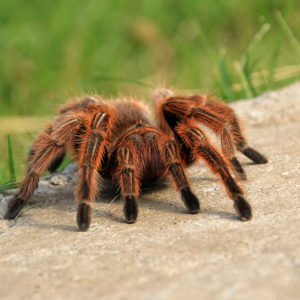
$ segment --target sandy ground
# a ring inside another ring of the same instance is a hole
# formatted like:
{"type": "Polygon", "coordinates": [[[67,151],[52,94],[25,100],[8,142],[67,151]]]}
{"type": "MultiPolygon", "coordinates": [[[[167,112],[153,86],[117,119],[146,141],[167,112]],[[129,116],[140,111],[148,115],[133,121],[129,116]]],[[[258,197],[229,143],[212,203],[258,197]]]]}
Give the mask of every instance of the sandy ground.
{"type": "MultiPolygon", "coordinates": [[[[96,202],[91,226],[88,232],[78,232],[75,220],[76,210],[73,200],[71,185],[63,180],[67,176],[55,176],[49,189],[49,181],[43,180],[28,206],[18,219],[12,221],[0,220],[0,299],[286,299],[300,299],[300,184],[299,180],[300,174],[300,115],[295,114],[300,98],[294,98],[295,109],[291,111],[292,117],[261,119],[261,106],[268,110],[276,108],[269,94],[263,96],[270,105],[260,99],[235,104],[236,109],[251,124],[247,130],[251,146],[257,148],[270,159],[267,165],[252,165],[247,158],[240,156],[249,180],[244,184],[248,199],[253,208],[254,218],[249,222],[242,222],[238,220],[231,201],[226,195],[222,186],[203,164],[189,170],[192,185],[201,202],[202,213],[198,215],[187,214],[178,194],[171,186],[150,191],[142,196],[139,202],[140,210],[138,221],[131,226],[123,222],[122,204],[120,200],[111,201],[112,196],[104,195],[102,201],[96,202]],[[249,113],[250,106],[254,107],[252,117],[249,113]]],[[[299,95],[300,83],[285,89],[286,101],[292,101],[290,95],[299,95]]],[[[3,214],[8,196],[0,196],[0,215],[3,214]]]]}

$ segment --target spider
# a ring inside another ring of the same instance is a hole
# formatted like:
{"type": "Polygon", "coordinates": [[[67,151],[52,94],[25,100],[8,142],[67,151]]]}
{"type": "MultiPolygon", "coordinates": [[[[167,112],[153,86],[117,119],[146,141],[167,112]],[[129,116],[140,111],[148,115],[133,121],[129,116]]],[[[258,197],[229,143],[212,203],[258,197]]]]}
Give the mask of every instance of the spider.
{"type": "Polygon", "coordinates": [[[80,231],[85,231],[90,227],[92,210],[91,205],[100,191],[102,178],[112,179],[120,188],[124,204],[124,215],[128,223],[134,223],[138,215],[138,199],[142,183],[156,181],[161,178],[169,176],[189,212],[193,214],[200,212],[199,200],[192,191],[185,168],[202,159],[222,182],[229,197],[233,200],[235,209],[243,221],[250,220],[252,216],[251,207],[244,197],[244,193],[238,182],[246,179],[246,175],[235,154],[236,149],[256,163],[261,164],[268,162],[266,158],[247,144],[234,111],[228,105],[204,95],[177,96],[167,89],[158,89],[153,95],[155,106],[157,124],[153,123],[148,112],[146,105],[139,101],[124,99],[106,102],[98,96],[86,97],[77,102],[71,102],[62,107],[56,117],[33,143],[30,151],[27,172],[18,192],[9,202],[5,218],[12,219],[16,217],[31,196],[38,184],[40,175],[46,170],[54,172],[62,162],[67,149],[71,149],[73,157],[77,161],[79,168],[75,192],[75,196],[78,202],[77,223],[80,231]],[[221,139],[221,150],[213,146],[202,125],[212,130],[221,139]]]}

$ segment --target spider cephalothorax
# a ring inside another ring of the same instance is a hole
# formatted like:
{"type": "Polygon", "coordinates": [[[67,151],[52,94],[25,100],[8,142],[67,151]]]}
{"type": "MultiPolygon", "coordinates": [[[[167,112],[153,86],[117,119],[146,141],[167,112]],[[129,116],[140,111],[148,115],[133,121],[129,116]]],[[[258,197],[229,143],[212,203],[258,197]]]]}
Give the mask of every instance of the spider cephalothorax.
{"type": "Polygon", "coordinates": [[[34,142],[30,152],[27,173],[18,192],[9,203],[5,218],[12,219],[16,217],[36,188],[41,174],[46,170],[55,171],[62,162],[67,149],[71,149],[74,159],[78,162],[79,170],[75,193],[78,204],[77,222],[80,230],[87,230],[91,220],[91,205],[101,188],[101,178],[113,179],[120,188],[124,203],[124,215],[129,224],[137,219],[138,212],[137,199],[139,197],[141,184],[145,182],[154,182],[162,177],[170,176],[183,201],[190,213],[198,213],[200,209],[199,201],[192,191],[184,169],[201,158],[220,179],[225,187],[229,197],[233,200],[235,208],[242,220],[249,220],[252,216],[251,207],[245,199],[243,191],[236,179],[246,179],[245,172],[235,156],[235,148],[256,163],[267,163],[266,158],[248,145],[241,131],[238,120],[231,108],[225,104],[201,95],[185,96],[175,96],[168,90],[163,89],[155,92],[153,96],[157,119],[157,126],[152,121],[145,105],[141,102],[123,99],[108,103],[103,101],[97,96],[87,97],[78,102],[66,104],[60,111],[58,115],[46,129],[34,142]],[[221,151],[217,150],[211,143],[207,135],[199,125],[204,125],[214,131],[221,141],[221,151]]]}

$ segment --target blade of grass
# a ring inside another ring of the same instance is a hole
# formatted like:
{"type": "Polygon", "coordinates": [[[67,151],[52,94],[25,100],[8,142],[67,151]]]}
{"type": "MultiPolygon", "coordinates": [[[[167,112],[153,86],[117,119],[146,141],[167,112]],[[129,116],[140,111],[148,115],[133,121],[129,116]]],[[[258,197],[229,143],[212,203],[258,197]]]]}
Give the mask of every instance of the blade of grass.
{"type": "Polygon", "coordinates": [[[253,94],[250,86],[247,77],[246,77],[241,64],[240,62],[236,61],[234,64],[234,66],[241,80],[243,87],[244,85],[244,90],[246,98],[253,98],[254,96],[254,94],[253,94]]]}
{"type": "Polygon", "coordinates": [[[9,167],[10,176],[10,180],[5,183],[2,185],[0,185],[0,192],[2,192],[9,189],[13,189],[17,187],[16,180],[16,174],[14,161],[13,154],[13,149],[12,145],[11,138],[10,134],[7,135],[8,149],[9,167]]]}
{"type": "Polygon", "coordinates": [[[228,70],[224,57],[223,57],[219,60],[218,67],[219,65],[219,70],[221,74],[221,83],[223,90],[225,94],[229,100],[233,100],[235,99],[234,94],[231,87],[232,86],[232,82],[231,77],[228,70]]]}
{"type": "Polygon", "coordinates": [[[268,23],[264,23],[258,31],[254,36],[253,40],[252,41],[249,45],[247,51],[247,52],[250,56],[251,52],[253,54],[257,48],[260,42],[267,33],[271,28],[271,25],[268,23]]]}
{"type": "Polygon", "coordinates": [[[256,93],[255,89],[253,85],[251,76],[253,72],[254,66],[256,64],[252,63],[251,65],[250,60],[250,54],[248,53],[247,52],[244,56],[243,62],[241,63],[241,67],[244,78],[247,82],[247,85],[250,90],[252,95],[256,97],[256,93]]]}
{"type": "MultiPolygon", "coordinates": [[[[256,51],[261,41],[266,34],[270,29],[271,27],[269,23],[264,23],[260,28],[253,38],[246,51],[242,56],[240,62],[235,62],[234,65],[236,71],[242,83],[244,89],[244,93],[246,98],[254,98],[257,94],[256,90],[252,81],[252,75],[254,68],[258,63],[260,59],[256,57],[256,51]]],[[[232,91],[237,90],[233,87],[237,85],[232,85],[231,87],[232,91]]]]}
{"type": "Polygon", "coordinates": [[[269,23],[264,23],[260,28],[249,45],[248,48],[246,52],[242,57],[241,62],[243,77],[244,87],[245,85],[245,80],[247,83],[247,91],[244,92],[249,95],[249,90],[251,91],[251,95],[256,96],[257,94],[252,81],[252,74],[255,66],[258,64],[259,60],[256,56],[256,51],[260,43],[271,27],[269,23]]]}
{"type": "Polygon", "coordinates": [[[211,61],[216,65],[217,65],[219,73],[217,76],[218,77],[220,73],[220,78],[218,78],[221,88],[223,91],[223,95],[228,98],[227,99],[231,100],[235,100],[234,94],[231,88],[231,77],[228,71],[225,60],[225,56],[224,52],[220,57],[218,57],[210,43],[206,35],[201,26],[199,26],[199,36],[206,52],[211,61]]]}
{"type": "Polygon", "coordinates": [[[275,15],[279,23],[286,35],[290,41],[291,45],[292,44],[296,51],[300,58],[300,44],[296,38],[292,31],[289,27],[286,21],[282,15],[280,11],[277,11],[276,10],[275,15]]]}
{"type": "Polygon", "coordinates": [[[218,75],[217,75],[220,86],[223,91],[223,95],[228,98],[227,99],[231,100],[235,100],[235,95],[231,88],[232,84],[232,80],[225,61],[225,55],[224,53],[220,55],[220,58],[216,53],[216,51],[214,51],[202,27],[203,26],[199,26],[199,38],[200,38],[206,52],[211,61],[216,65],[217,65],[219,73],[218,75]],[[219,74],[220,74],[221,79],[220,77],[219,79],[219,74]]]}
{"type": "Polygon", "coordinates": [[[17,186],[16,183],[6,182],[8,183],[4,183],[3,185],[0,185],[0,192],[3,192],[10,189],[14,189],[18,187],[17,186]]]}
{"type": "MultiPolygon", "coordinates": [[[[268,89],[272,89],[276,86],[274,76],[275,71],[278,59],[280,52],[280,50],[282,47],[284,36],[284,31],[282,26],[280,26],[278,35],[274,44],[274,50],[272,51],[270,67],[269,69],[270,71],[268,79],[268,89]]],[[[289,19],[290,13],[294,5],[294,0],[289,0],[291,1],[286,1],[286,6],[284,12],[284,18],[286,21],[289,19]]]]}
{"type": "MultiPolygon", "coordinates": [[[[300,65],[296,65],[292,66],[287,66],[279,67],[274,70],[274,82],[276,82],[276,86],[279,86],[278,82],[284,81],[288,81],[290,79],[295,78],[299,78],[300,74],[300,65]]],[[[252,73],[251,76],[252,81],[253,85],[257,88],[260,88],[260,90],[264,90],[267,89],[269,83],[268,81],[270,74],[271,70],[262,70],[258,67],[258,71],[252,73]],[[262,86],[265,85],[265,87],[262,86]]],[[[242,91],[244,87],[240,84],[233,84],[232,89],[237,92],[242,91]]]]}
{"type": "Polygon", "coordinates": [[[8,147],[9,165],[10,177],[10,181],[13,183],[17,182],[16,181],[16,175],[14,161],[13,154],[13,150],[11,138],[10,134],[7,135],[8,147]]]}

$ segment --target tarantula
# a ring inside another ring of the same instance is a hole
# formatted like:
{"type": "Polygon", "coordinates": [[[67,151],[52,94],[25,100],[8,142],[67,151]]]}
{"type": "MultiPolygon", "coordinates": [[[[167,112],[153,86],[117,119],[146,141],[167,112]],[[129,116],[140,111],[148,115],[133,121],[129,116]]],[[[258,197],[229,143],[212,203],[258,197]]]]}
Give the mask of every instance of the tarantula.
{"type": "Polygon", "coordinates": [[[47,169],[51,172],[55,171],[63,161],[67,149],[71,148],[74,159],[78,162],[79,170],[75,193],[78,202],[77,223],[80,230],[87,231],[91,221],[91,205],[101,188],[101,178],[113,179],[120,188],[124,203],[124,214],[127,222],[132,223],[136,221],[138,213],[137,197],[139,197],[141,184],[145,182],[154,182],[163,177],[169,176],[188,210],[192,214],[200,212],[199,200],[192,191],[185,169],[201,158],[220,179],[225,187],[229,197],[233,200],[235,209],[243,221],[250,220],[252,216],[251,207],[244,197],[244,193],[236,179],[246,180],[246,175],[235,154],[236,149],[258,164],[266,163],[268,159],[248,145],[240,127],[237,117],[229,106],[209,97],[201,95],[185,96],[174,96],[172,92],[166,89],[162,89],[155,92],[153,96],[157,120],[157,126],[153,123],[144,104],[138,101],[122,99],[110,103],[102,101],[98,96],[86,97],[78,102],[69,103],[62,107],[58,115],[38,138],[34,142],[30,151],[27,172],[18,192],[9,202],[5,218],[12,219],[16,217],[31,196],[38,184],[40,175],[47,169]],[[221,139],[221,151],[214,147],[201,125],[210,128],[221,139]]]}

